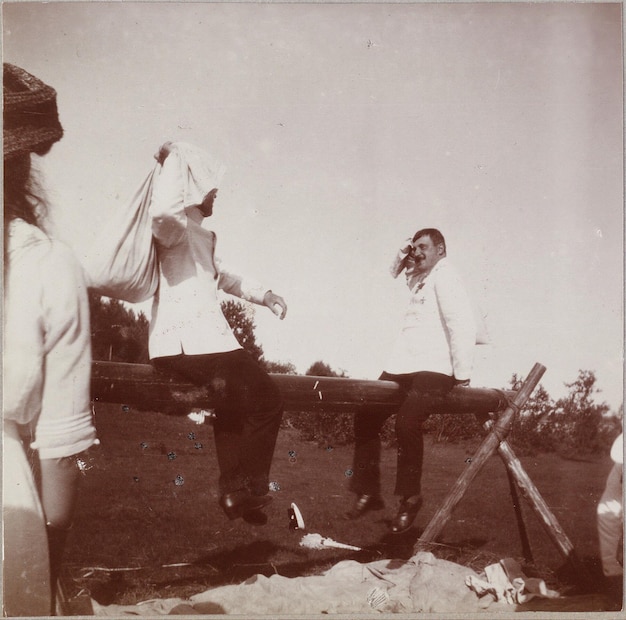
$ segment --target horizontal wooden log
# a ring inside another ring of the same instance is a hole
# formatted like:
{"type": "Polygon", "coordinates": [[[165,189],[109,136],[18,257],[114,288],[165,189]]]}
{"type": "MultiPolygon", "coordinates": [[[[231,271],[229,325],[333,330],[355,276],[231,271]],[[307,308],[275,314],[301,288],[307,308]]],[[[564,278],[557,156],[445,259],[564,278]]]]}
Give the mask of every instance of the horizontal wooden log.
{"type": "MultiPolygon", "coordinates": [[[[93,401],[125,404],[141,410],[185,415],[195,408],[210,409],[213,405],[208,389],[195,386],[178,378],[158,372],[151,365],[93,361],[91,388],[93,401]]],[[[396,383],[388,381],[278,374],[270,374],[283,395],[285,411],[298,411],[356,412],[366,405],[373,410],[393,413],[401,402],[401,393],[396,383]]],[[[514,393],[495,389],[466,387],[457,387],[447,392],[424,392],[422,400],[430,413],[469,413],[484,415],[504,410],[514,393]]]]}

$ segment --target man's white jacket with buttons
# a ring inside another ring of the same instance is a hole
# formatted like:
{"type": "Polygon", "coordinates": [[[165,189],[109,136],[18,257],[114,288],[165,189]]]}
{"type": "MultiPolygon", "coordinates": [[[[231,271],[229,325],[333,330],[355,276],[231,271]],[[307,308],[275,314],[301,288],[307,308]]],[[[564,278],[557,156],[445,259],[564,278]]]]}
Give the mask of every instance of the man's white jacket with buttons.
{"type": "Polygon", "coordinates": [[[261,305],[267,289],[221,268],[215,256],[216,235],[188,217],[185,208],[181,164],[178,153],[174,151],[166,159],[155,185],[150,209],[153,236],[156,241],[159,265],[159,288],[154,298],[150,326],[149,349],[151,359],[184,353],[189,355],[225,352],[241,348],[221,310],[218,288],[233,295],[261,305]]]}
{"type": "Polygon", "coordinates": [[[458,379],[469,379],[471,375],[476,337],[476,323],[472,305],[469,297],[458,273],[447,258],[443,258],[434,267],[421,284],[416,283],[411,290],[409,302],[401,330],[389,360],[384,369],[389,373],[400,374],[428,371],[454,376],[458,379]]]}

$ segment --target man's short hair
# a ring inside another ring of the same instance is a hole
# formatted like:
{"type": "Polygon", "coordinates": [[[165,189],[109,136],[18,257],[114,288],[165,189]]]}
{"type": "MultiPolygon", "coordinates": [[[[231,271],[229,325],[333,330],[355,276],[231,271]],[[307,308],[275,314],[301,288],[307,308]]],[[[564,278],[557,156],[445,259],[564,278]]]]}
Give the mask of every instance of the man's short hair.
{"type": "Polygon", "coordinates": [[[434,245],[443,245],[444,251],[445,253],[446,249],[446,243],[444,238],[442,234],[438,229],[432,228],[426,228],[418,231],[413,235],[412,241],[415,242],[419,238],[423,236],[429,236],[432,241],[434,245]]]}

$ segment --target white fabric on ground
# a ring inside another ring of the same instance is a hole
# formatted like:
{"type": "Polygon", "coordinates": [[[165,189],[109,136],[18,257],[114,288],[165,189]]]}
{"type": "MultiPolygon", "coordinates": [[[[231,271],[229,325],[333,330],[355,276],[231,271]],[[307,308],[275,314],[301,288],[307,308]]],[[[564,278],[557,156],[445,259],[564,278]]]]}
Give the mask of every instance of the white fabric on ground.
{"type": "Polygon", "coordinates": [[[536,597],[549,598],[559,598],[559,592],[548,589],[544,581],[540,579],[528,577],[523,573],[520,564],[511,558],[506,558],[497,563],[486,566],[484,570],[484,578],[476,578],[471,575],[466,578],[466,585],[480,596],[490,594],[497,601],[503,601],[510,605],[526,603],[536,597]]]}
{"type": "Polygon", "coordinates": [[[481,599],[465,586],[465,578],[469,575],[479,576],[471,569],[443,560],[438,560],[431,553],[421,552],[409,560],[384,560],[363,564],[351,560],[340,562],[321,575],[291,578],[275,575],[268,577],[257,575],[241,584],[218,587],[194,596],[188,600],[176,599],[150,601],[134,606],[101,606],[94,602],[95,614],[103,616],[147,615],[167,614],[180,607],[175,613],[219,613],[249,615],[280,615],[336,613],[367,614],[377,613],[452,612],[465,613],[512,609],[508,605],[496,602],[490,597],[481,599]]]}

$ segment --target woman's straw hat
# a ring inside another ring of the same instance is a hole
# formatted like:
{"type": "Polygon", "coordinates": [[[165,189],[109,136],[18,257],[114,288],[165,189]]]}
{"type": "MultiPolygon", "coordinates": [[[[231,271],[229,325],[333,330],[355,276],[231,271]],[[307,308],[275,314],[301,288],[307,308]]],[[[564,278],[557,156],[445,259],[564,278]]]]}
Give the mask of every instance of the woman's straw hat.
{"type": "Polygon", "coordinates": [[[60,140],[63,135],[63,130],[58,117],[56,98],[56,91],[28,72],[12,64],[3,63],[3,95],[4,111],[3,138],[5,159],[33,152],[40,155],[45,154],[56,141],[60,140]]]}

